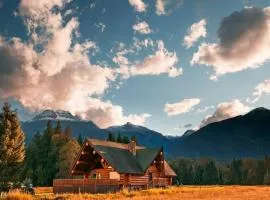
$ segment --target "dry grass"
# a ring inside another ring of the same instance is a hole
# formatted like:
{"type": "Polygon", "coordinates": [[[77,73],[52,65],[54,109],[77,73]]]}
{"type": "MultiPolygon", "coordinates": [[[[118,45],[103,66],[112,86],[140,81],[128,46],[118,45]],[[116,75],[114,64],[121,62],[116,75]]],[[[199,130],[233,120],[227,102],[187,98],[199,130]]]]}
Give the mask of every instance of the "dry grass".
{"type": "MultiPolygon", "coordinates": [[[[126,199],[139,200],[270,200],[270,187],[264,186],[200,186],[183,186],[181,187],[173,187],[166,189],[154,189],[138,191],[134,191],[130,192],[126,190],[113,194],[62,194],[56,195],[50,194],[38,195],[33,199],[52,200],[115,200],[122,200],[126,199]]],[[[30,197],[22,195],[22,198],[8,198],[16,200],[18,199],[27,200],[32,200],[30,197]]],[[[45,190],[49,190],[48,188],[45,190]]]]}
{"type": "Polygon", "coordinates": [[[34,197],[31,195],[23,193],[15,192],[9,192],[5,198],[3,199],[10,200],[34,200],[34,197]]]}

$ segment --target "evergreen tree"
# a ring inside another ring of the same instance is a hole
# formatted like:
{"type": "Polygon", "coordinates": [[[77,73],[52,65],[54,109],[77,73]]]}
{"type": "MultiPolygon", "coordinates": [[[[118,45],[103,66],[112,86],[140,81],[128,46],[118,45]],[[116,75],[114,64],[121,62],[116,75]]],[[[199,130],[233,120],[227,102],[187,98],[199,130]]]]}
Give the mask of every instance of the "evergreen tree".
{"type": "Polygon", "coordinates": [[[20,124],[19,119],[16,112],[11,110],[11,106],[7,103],[5,103],[2,108],[2,112],[0,114],[0,177],[8,177],[11,181],[17,178],[19,174],[21,168],[25,157],[25,150],[24,141],[25,137],[20,124]]]}
{"type": "Polygon", "coordinates": [[[210,161],[206,164],[204,172],[203,179],[204,184],[210,185],[215,184],[219,183],[218,182],[218,173],[217,169],[215,165],[215,162],[212,160],[210,161]]]}
{"type": "Polygon", "coordinates": [[[77,140],[72,139],[70,140],[59,148],[59,151],[57,159],[57,167],[58,171],[56,175],[57,178],[71,178],[70,172],[70,168],[72,165],[77,155],[81,148],[77,140]]]}
{"type": "Polygon", "coordinates": [[[83,142],[83,140],[81,134],[79,134],[77,140],[80,146],[82,146],[83,142]]]}
{"type": "Polygon", "coordinates": [[[57,121],[57,124],[54,131],[54,134],[61,134],[62,132],[61,122],[59,121],[57,121]]]}
{"type": "Polygon", "coordinates": [[[107,141],[114,141],[112,142],[116,141],[113,133],[111,132],[109,132],[108,135],[107,141]]]}
{"type": "Polygon", "coordinates": [[[120,132],[117,137],[117,140],[115,140],[119,143],[122,143],[123,141],[122,136],[121,138],[120,132]]]}
{"type": "Polygon", "coordinates": [[[127,136],[123,136],[122,141],[123,143],[128,144],[130,142],[128,137],[127,136]]]}
{"type": "Polygon", "coordinates": [[[242,175],[243,177],[242,168],[242,160],[233,160],[231,164],[232,180],[232,184],[241,184],[243,183],[243,179],[242,175]]]}
{"type": "Polygon", "coordinates": [[[203,175],[204,171],[203,167],[199,164],[198,163],[195,167],[194,174],[194,184],[199,185],[203,184],[203,175]]]}

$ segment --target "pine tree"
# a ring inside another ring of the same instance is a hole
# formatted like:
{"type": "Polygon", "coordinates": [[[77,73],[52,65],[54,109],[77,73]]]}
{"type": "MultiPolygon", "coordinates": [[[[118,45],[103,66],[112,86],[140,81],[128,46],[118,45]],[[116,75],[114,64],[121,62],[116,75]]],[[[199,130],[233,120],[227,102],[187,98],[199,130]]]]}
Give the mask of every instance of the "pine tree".
{"type": "Polygon", "coordinates": [[[119,133],[117,137],[117,141],[118,143],[122,143],[123,141],[121,136],[120,133],[119,133]]]}
{"type": "Polygon", "coordinates": [[[113,133],[111,132],[109,132],[108,135],[107,141],[116,141],[113,133]]]}
{"type": "Polygon", "coordinates": [[[79,134],[77,140],[80,146],[82,146],[83,142],[83,140],[81,134],[79,134]]]}
{"type": "Polygon", "coordinates": [[[123,143],[128,144],[130,142],[128,137],[127,136],[123,136],[122,141],[123,143]]]}
{"type": "Polygon", "coordinates": [[[61,134],[62,132],[61,122],[59,121],[57,121],[57,124],[54,131],[54,134],[61,134]]]}
{"type": "Polygon", "coordinates": [[[2,113],[0,113],[0,177],[8,177],[12,180],[18,177],[21,168],[25,157],[25,150],[24,141],[25,137],[23,132],[16,112],[11,110],[11,106],[7,103],[5,103],[2,109],[2,113]]]}

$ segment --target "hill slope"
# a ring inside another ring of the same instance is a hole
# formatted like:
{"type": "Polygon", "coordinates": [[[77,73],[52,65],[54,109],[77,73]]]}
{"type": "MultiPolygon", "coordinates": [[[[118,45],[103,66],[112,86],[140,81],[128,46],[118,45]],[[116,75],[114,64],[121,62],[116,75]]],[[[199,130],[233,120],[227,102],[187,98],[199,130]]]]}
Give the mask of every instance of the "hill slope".
{"type": "Polygon", "coordinates": [[[169,150],[173,156],[186,156],[191,157],[210,156],[222,159],[229,159],[239,157],[261,157],[265,155],[270,155],[270,111],[264,108],[258,108],[253,110],[245,115],[210,124],[202,128],[190,135],[176,139],[171,146],[169,150]]]}

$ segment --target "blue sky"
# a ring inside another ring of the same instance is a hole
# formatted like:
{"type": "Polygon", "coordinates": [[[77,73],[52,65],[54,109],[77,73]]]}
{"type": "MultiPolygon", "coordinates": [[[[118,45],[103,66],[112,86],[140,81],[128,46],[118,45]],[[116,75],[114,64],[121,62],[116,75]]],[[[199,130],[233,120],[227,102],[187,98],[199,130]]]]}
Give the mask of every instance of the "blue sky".
{"type": "Polygon", "coordinates": [[[5,61],[0,61],[0,79],[0,94],[1,102],[9,100],[17,109],[23,120],[29,119],[34,113],[46,108],[59,109],[64,109],[93,121],[102,127],[113,125],[122,124],[128,121],[146,126],[164,134],[181,135],[188,128],[198,128],[205,125],[202,121],[206,119],[206,124],[242,114],[253,108],[263,106],[269,108],[270,83],[268,83],[270,71],[268,60],[270,56],[261,52],[263,58],[258,57],[258,51],[265,52],[270,44],[267,35],[268,28],[267,1],[258,1],[229,0],[225,2],[220,0],[169,0],[161,0],[164,10],[163,14],[157,14],[157,1],[135,0],[119,0],[113,3],[105,0],[93,1],[77,1],[53,0],[49,4],[44,1],[36,4],[30,1],[0,0],[0,58],[5,61]],[[201,28],[207,33],[203,36],[198,27],[193,31],[200,35],[192,43],[192,47],[188,48],[183,44],[184,38],[191,33],[190,26],[203,20],[206,22],[201,28]],[[211,60],[201,57],[192,66],[191,61],[197,51],[201,56],[207,51],[199,50],[203,43],[207,45],[204,50],[214,49],[215,53],[207,53],[211,60]],[[229,25],[233,30],[224,29],[219,38],[217,33],[225,16],[230,18],[229,25]],[[54,42],[53,35],[61,34],[70,23],[71,34],[61,41],[62,35],[54,42]],[[128,64],[114,62],[114,58],[123,50],[130,52],[122,55],[128,60],[128,64]],[[148,26],[148,32],[144,34],[142,29],[135,31],[133,26],[144,21],[148,26]],[[170,60],[156,61],[152,58],[163,53],[170,60]],[[172,77],[168,74],[172,67],[183,72],[172,77]],[[136,42],[149,41],[148,46],[136,47],[136,42]],[[233,55],[221,54],[221,50],[231,52],[233,48],[237,51],[233,55]],[[145,6],[143,11],[136,9],[135,3],[141,3],[145,6]],[[161,67],[171,61],[166,70],[156,69],[159,62],[161,67]],[[248,23],[249,17],[264,15],[253,22],[248,23]],[[46,21],[52,17],[61,16],[61,20],[54,18],[52,22],[46,21]],[[73,49],[77,45],[82,49],[79,53],[73,49]],[[245,51],[238,49],[242,44],[247,46],[245,51]],[[128,74],[121,71],[122,66],[129,70],[128,74]],[[14,37],[21,39],[15,46],[14,37]],[[212,75],[217,76],[217,80],[209,80],[212,75]],[[233,18],[237,15],[231,15],[237,11],[240,18],[233,18]],[[215,44],[219,47],[212,48],[210,44],[215,44]],[[252,35],[259,35],[261,39],[257,39],[252,35]],[[72,67],[78,64],[76,71],[72,67]],[[172,111],[166,110],[166,104],[172,111]],[[86,61],[86,57],[90,60],[90,64],[86,61]],[[30,52],[26,55],[21,51],[30,52]],[[62,80],[54,83],[57,78],[62,80]],[[260,24],[261,29],[255,27],[260,24]],[[251,33],[247,37],[244,33],[251,33]],[[30,76],[32,80],[28,83],[30,76]],[[226,41],[221,44],[221,40],[226,41]],[[63,46],[67,45],[66,50],[63,46]]]}

